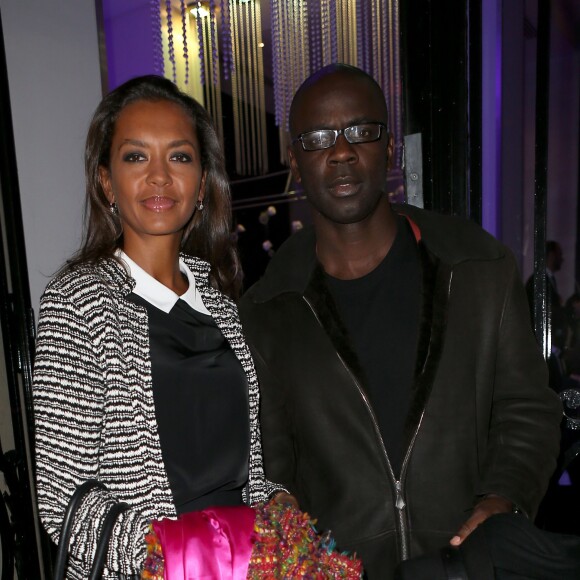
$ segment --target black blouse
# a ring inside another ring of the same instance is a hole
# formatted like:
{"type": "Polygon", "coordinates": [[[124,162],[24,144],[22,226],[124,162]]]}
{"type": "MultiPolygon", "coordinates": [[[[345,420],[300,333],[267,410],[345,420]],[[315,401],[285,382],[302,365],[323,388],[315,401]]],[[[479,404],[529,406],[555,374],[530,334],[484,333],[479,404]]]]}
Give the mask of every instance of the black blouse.
{"type": "Polygon", "coordinates": [[[178,514],[205,508],[212,505],[238,505],[242,503],[241,491],[248,479],[248,467],[250,444],[247,378],[240,363],[211,316],[196,311],[180,298],[167,314],[136,294],[131,294],[128,299],[146,308],[149,318],[150,351],[154,400],[162,453],[176,508],[178,514]]]}

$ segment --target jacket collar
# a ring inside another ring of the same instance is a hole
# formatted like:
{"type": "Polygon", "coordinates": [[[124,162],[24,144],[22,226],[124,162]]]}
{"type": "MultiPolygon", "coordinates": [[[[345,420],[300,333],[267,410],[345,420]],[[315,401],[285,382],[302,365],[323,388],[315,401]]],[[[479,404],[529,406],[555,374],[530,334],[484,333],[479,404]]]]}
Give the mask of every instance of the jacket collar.
{"type": "MultiPolygon", "coordinates": [[[[96,265],[95,269],[98,275],[109,287],[112,293],[119,298],[124,298],[134,290],[135,285],[135,281],[121,261],[113,257],[101,259],[96,265]]],[[[184,254],[180,254],[180,256],[194,274],[198,291],[203,285],[207,287],[210,269],[210,265],[206,262],[195,257],[184,254]]]]}
{"type": "MultiPolygon", "coordinates": [[[[430,254],[451,268],[460,263],[469,260],[493,260],[501,258],[504,254],[504,249],[493,237],[471,221],[455,217],[438,214],[408,205],[392,204],[393,210],[407,217],[410,221],[417,240],[422,242],[430,254]]],[[[252,293],[254,302],[265,302],[280,294],[287,292],[296,292],[303,295],[314,273],[317,263],[316,250],[316,238],[314,228],[309,226],[293,234],[280,248],[270,263],[262,279],[253,286],[252,293]]]]}
{"type": "Polygon", "coordinates": [[[505,254],[505,249],[494,237],[472,221],[468,219],[438,213],[422,209],[406,204],[392,204],[394,211],[405,216],[418,227],[422,241],[429,252],[434,256],[451,267],[466,261],[477,260],[483,261],[501,259],[505,254]]]}

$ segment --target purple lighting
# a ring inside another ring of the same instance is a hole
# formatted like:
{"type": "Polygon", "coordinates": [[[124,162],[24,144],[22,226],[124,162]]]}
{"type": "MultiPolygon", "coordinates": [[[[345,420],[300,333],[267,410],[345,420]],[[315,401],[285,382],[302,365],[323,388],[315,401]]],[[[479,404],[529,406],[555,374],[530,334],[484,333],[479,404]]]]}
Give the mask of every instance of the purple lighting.
{"type": "Polygon", "coordinates": [[[501,101],[502,79],[501,11],[497,0],[489,0],[482,11],[482,226],[494,236],[498,236],[500,228],[500,217],[499,213],[500,203],[501,153],[501,101]]]}
{"type": "Polygon", "coordinates": [[[107,58],[108,86],[110,91],[127,80],[136,76],[147,74],[159,73],[159,65],[154,62],[160,58],[156,53],[155,41],[152,31],[150,0],[125,0],[121,3],[117,0],[103,0],[103,12],[107,58]]]}

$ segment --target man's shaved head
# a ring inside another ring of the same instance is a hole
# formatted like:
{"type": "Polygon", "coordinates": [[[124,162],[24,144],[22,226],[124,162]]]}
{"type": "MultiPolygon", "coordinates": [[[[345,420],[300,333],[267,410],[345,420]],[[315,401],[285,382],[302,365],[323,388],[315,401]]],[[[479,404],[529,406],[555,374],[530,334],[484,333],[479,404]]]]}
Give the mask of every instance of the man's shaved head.
{"type": "Polygon", "coordinates": [[[298,89],[292,101],[289,113],[289,128],[292,136],[296,136],[296,114],[305,97],[310,94],[312,88],[330,81],[334,77],[352,77],[353,81],[367,83],[376,90],[377,95],[384,104],[384,122],[388,120],[387,106],[385,100],[384,94],[380,86],[373,77],[361,69],[353,66],[341,63],[336,63],[325,66],[308,77],[301,85],[298,89]]]}

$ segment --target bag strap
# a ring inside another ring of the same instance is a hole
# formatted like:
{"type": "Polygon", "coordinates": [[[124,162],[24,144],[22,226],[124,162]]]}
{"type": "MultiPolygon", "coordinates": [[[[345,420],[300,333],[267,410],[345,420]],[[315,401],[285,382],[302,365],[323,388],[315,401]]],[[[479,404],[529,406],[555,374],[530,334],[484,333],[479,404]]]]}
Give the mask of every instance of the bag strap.
{"type": "MultiPolygon", "coordinates": [[[[78,486],[72,496],[66,509],[62,524],[53,576],[53,580],[64,580],[68,554],[68,550],[72,528],[75,516],[84,497],[93,489],[106,490],[106,486],[101,482],[91,478],[78,486]]],[[[97,580],[101,577],[113,528],[119,515],[130,508],[126,502],[117,502],[110,507],[105,518],[101,529],[91,570],[89,580],[97,580]]]]}
{"type": "Polygon", "coordinates": [[[91,479],[84,482],[77,487],[70,500],[65,512],[59,538],[55,567],[54,566],[53,580],[64,580],[65,576],[65,570],[68,557],[68,549],[70,538],[72,531],[72,525],[77,511],[83,498],[91,490],[96,488],[106,490],[105,485],[95,479],[91,479]]]}
{"type": "Polygon", "coordinates": [[[98,543],[89,578],[89,580],[99,580],[103,569],[113,528],[119,515],[131,507],[125,502],[116,502],[109,510],[103,524],[100,534],[98,543]]]}

